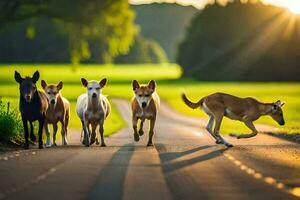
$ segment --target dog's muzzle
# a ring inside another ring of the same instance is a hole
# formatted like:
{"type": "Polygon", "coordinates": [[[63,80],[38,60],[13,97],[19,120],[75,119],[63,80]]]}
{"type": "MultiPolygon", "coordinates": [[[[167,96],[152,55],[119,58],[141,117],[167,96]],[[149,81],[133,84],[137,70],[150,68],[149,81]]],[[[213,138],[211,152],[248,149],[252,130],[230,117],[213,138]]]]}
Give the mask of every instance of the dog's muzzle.
{"type": "Polygon", "coordinates": [[[94,93],[92,95],[93,98],[97,97],[97,95],[98,94],[94,93]]]}
{"type": "Polygon", "coordinates": [[[142,108],[144,108],[148,105],[147,104],[146,102],[142,102],[142,108]]]}
{"type": "Polygon", "coordinates": [[[55,104],[55,100],[53,98],[50,102],[51,104],[55,104]]]}

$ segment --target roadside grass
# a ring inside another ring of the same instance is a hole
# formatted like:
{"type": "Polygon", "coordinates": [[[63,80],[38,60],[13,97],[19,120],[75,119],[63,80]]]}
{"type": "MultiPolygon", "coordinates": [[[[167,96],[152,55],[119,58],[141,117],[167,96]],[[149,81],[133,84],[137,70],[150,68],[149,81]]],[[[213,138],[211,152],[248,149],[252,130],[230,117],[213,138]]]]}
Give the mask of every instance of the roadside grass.
{"type": "MultiPolygon", "coordinates": [[[[41,73],[41,79],[45,79],[49,83],[56,83],[61,79],[65,83],[61,93],[71,102],[71,114],[70,127],[75,127],[80,128],[81,124],[76,114],[75,109],[76,100],[79,95],[87,91],[80,83],[80,77],[99,80],[104,77],[108,77],[108,85],[103,89],[102,93],[110,99],[115,98],[121,98],[129,100],[133,97],[131,83],[132,79],[137,79],[140,83],[145,84],[151,79],[157,80],[158,84],[157,91],[162,99],[179,112],[191,116],[208,118],[202,110],[193,110],[189,108],[182,102],[181,97],[182,92],[186,92],[187,96],[192,100],[197,101],[204,96],[216,92],[223,92],[228,93],[242,97],[254,97],[263,102],[273,102],[279,99],[287,103],[283,108],[286,121],[285,127],[279,127],[270,117],[265,116],[258,120],[257,123],[263,123],[278,127],[279,131],[290,133],[300,133],[300,83],[267,83],[219,82],[200,82],[192,80],[180,79],[181,71],[177,65],[164,65],[132,65],[128,66],[96,65],[85,65],[78,67],[77,71],[73,73],[70,66],[66,65],[40,65],[36,68],[29,65],[22,68],[11,64],[12,68],[0,64],[0,96],[11,101],[12,105],[18,105],[19,92],[17,83],[14,82],[13,73],[15,69],[19,70],[22,75],[31,75],[37,68],[41,73]]],[[[105,131],[107,135],[114,133],[118,129],[126,126],[126,124],[113,105],[112,112],[106,123],[105,131]]],[[[250,132],[243,123],[225,118],[221,129],[222,133],[233,133],[250,132]]],[[[37,86],[41,89],[39,80],[37,86]]]]}
{"type": "Polygon", "coordinates": [[[19,116],[18,112],[14,109],[10,108],[10,106],[5,102],[1,100],[0,101],[0,141],[5,142],[3,143],[8,143],[8,142],[13,140],[18,141],[22,140],[21,137],[21,133],[23,130],[23,126],[21,118],[19,116]]]}

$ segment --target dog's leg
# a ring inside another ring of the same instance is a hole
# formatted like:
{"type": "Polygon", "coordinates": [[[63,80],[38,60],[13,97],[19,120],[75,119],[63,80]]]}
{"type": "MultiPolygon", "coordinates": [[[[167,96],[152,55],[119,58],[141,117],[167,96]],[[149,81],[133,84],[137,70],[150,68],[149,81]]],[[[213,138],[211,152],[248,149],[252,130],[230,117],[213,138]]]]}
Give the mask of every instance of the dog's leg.
{"type": "Polygon", "coordinates": [[[138,119],[137,118],[133,116],[132,118],[132,122],[134,133],[134,139],[137,143],[138,142],[140,138],[139,139],[139,135],[137,129],[137,125],[138,119]]]}
{"type": "Polygon", "coordinates": [[[237,136],[237,139],[246,138],[250,138],[255,136],[259,133],[258,132],[255,127],[253,123],[254,122],[248,121],[246,121],[244,122],[247,127],[251,130],[252,130],[252,133],[250,134],[244,134],[237,136]]]}
{"type": "Polygon", "coordinates": [[[29,138],[28,128],[28,124],[26,119],[22,116],[22,120],[24,129],[25,144],[24,148],[27,149],[29,148],[29,141],[28,136],[29,138]]]}
{"type": "Polygon", "coordinates": [[[206,129],[210,134],[216,141],[216,144],[220,144],[222,143],[220,139],[214,135],[212,128],[213,128],[213,123],[215,119],[213,115],[209,115],[210,119],[209,117],[208,125],[207,123],[206,129]]]}
{"type": "Polygon", "coordinates": [[[62,145],[67,145],[66,136],[65,125],[64,120],[59,121],[61,122],[61,131],[62,141],[62,145]]]}
{"type": "Polygon", "coordinates": [[[42,139],[43,129],[45,118],[44,114],[41,118],[40,120],[39,118],[39,124],[38,135],[39,139],[38,137],[38,143],[39,143],[38,145],[39,149],[43,149],[43,141],[42,139]]]}
{"type": "Polygon", "coordinates": [[[66,139],[67,141],[68,131],[69,117],[69,113],[68,110],[65,116],[65,131],[66,139]]]}
{"type": "Polygon", "coordinates": [[[141,137],[144,133],[143,129],[143,125],[145,120],[141,120],[140,124],[140,128],[138,134],[139,132],[139,134],[141,137]]]}
{"type": "Polygon", "coordinates": [[[34,129],[33,124],[34,123],[30,122],[30,139],[32,142],[36,142],[36,136],[34,134],[34,129]]]}
{"type": "Polygon", "coordinates": [[[91,124],[92,131],[91,132],[91,136],[90,145],[94,144],[96,139],[96,126],[98,126],[94,123],[91,124]]]}
{"type": "Polygon", "coordinates": [[[86,146],[89,146],[89,134],[85,124],[84,120],[81,120],[83,132],[83,137],[82,144],[86,146]]]}
{"type": "Polygon", "coordinates": [[[49,129],[48,124],[47,122],[44,123],[44,127],[46,134],[46,147],[50,147],[51,146],[50,133],[49,129]]]}
{"type": "Polygon", "coordinates": [[[154,117],[150,119],[150,124],[149,137],[148,141],[147,146],[153,146],[153,141],[152,141],[154,133],[154,129],[156,118],[157,117],[154,117]]]}
{"type": "Polygon", "coordinates": [[[223,138],[221,137],[220,133],[219,133],[223,117],[223,114],[220,114],[216,116],[215,114],[215,122],[214,135],[218,138],[220,142],[224,144],[225,146],[229,147],[233,147],[233,145],[229,143],[223,138]]]}
{"type": "Polygon", "coordinates": [[[56,141],[56,135],[58,128],[57,123],[54,123],[53,126],[53,142],[52,146],[57,146],[56,141]]]}
{"type": "Polygon", "coordinates": [[[99,133],[100,131],[101,141],[101,146],[103,147],[107,146],[106,145],[104,141],[104,127],[103,129],[104,125],[104,120],[100,122],[99,133]]]}

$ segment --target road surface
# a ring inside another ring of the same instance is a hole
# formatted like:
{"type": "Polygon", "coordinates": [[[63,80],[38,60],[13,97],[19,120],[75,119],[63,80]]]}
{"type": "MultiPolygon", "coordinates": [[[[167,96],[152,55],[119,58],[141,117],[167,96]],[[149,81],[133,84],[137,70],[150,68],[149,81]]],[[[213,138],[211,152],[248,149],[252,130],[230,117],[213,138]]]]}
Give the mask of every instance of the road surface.
{"type": "Polygon", "coordinates": [[[300,145],[267,135],[261,134],[254,138],[241,140],[225,137],[236,146],[228,150],[223,145],[216,145],[212,139],[203,128],[204,121],[179,115],[163,104],[157,121],[154,141],[155,147],[146,147],[148,136],[147,131],[138,143],[134,142],[131,128],[129,103],[122,100],[114,100],[121,114],[129,124],[129,128],[123,129],[105,140],[108,147],[93,146],[89,148],[84,147],[79,143],[80,131],[74,129],[69,132],[70,145],[66,147],[47,148],[43,150],[33,149],[8,153],[0,155],[0,199],[126,199],[130,200],[141,199],[145,200],[174,199],[262,199],[283,200],[299,198],[300,176],[300,145]]]}

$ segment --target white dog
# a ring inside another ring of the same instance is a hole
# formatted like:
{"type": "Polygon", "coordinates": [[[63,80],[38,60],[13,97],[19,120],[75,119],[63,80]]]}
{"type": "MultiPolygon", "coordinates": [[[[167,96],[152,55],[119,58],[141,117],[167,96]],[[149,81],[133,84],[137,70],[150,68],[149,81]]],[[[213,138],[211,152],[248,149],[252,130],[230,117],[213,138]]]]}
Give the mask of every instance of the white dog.
{"type": "Polygon", "coordinates": [[[99,130],[101,137],[101,146],[106,146],[104,140],[104,127],[103,129],[105,119],[106,119],[110,112],[110,104],[108,100],[105,96],[101,94],[101,89],[105,86],[107,82],[106,77],[99,82],[93,80],[88,82],[86,79],[82,78],[81,81],[83,86],[87,88],[87,93],[79,96],[77,100],[76,109],[77,114],[81,121],[84,134],[84,138],[82,142],[84,145],[88,146],[94,143],[99,144],[98,139],[96,136],[96,129],[99,124],[99,130]],[[90,126],[91,124],[92,132],[90,132],[90,126]]]}

